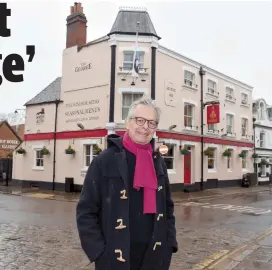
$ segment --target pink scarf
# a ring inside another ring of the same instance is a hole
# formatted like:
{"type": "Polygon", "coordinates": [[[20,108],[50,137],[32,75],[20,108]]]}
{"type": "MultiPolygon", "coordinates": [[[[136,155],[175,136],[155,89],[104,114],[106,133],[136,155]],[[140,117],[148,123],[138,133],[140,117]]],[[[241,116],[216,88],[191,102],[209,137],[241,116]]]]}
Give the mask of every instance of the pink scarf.
{"type": "Polygon", "coordinates": [[[157,179],[156,174],[154,167],[152,155],[152,147],[150,143],[144,145],[138,144],[132,141],[127,132],[123,136],[123,145],[125,149],[132,153],[136,156],[136,163],[134,177],[133,187],[139,191],[142,186],[144,190],[144,214],[152,214],[157,212],[156,207],[156,191],[158,187],[157,179]]]}

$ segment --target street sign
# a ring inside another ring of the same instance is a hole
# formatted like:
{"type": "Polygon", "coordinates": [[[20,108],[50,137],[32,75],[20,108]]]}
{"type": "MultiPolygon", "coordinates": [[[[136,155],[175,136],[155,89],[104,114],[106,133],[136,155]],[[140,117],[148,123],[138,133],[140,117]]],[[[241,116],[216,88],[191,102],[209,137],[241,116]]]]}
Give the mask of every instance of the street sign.
{"type": "Polygon", "coordinates": [[[159,149],[160,153],[163,155],[167,154],[168,153],[168,149],[167,145],[161,145],[159,149]]]}

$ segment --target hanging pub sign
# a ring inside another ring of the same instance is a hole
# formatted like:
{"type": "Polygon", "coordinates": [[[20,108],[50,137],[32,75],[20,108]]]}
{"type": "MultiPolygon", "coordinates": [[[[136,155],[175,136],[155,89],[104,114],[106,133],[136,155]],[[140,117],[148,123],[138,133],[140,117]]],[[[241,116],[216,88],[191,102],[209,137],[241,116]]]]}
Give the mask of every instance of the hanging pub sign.
{"type": "Polygon", "coordinates": [[[220,111],[219,104],[213,104],[215,105],[211,105],[207,106],[207,124],[215,124],[220,122],[220,111]]]}

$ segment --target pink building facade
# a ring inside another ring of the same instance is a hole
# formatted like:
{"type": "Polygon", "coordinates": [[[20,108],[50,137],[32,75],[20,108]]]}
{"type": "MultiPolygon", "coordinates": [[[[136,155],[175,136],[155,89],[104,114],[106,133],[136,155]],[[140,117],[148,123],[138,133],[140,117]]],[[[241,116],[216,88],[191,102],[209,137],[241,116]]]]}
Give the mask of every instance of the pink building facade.
{"type": "Polygon", "coordinates": [[[20,146],[26,150],[24,155],[14,154],[13,180],[21,181],[24,186],[35,185],[41,188],[61,190],[65,189],[65,182],[68,178],[72,179],[76,190],[80,190],[88,167],[91,161],[99,152],[107,147],[106,138],[108,134],[114,133],[122,135],[124,131],[124,125],[129,106],[135,100],[143,96],[151,97],[162,110],[162,116],[155,139],[158,146],[165,142],[169,150],[164,157],[168,168],[169,178],[173,188],[177,190],[197,190],[210,188],[236,186],[240,184],[243,173],[253,172],[252,87],[162,46],[148,13],[144,10],[120,10],[109,34],[99,39],[86,43],[86,25],[87,21],[80,3],[71,8],[67,21],[67,47],[63,50],[62,75],[26,104],[26,117],[24,141],[20,146]],[[206,107],[202,104],[211,101],[220,102],[220,122],[211,126],[206,123],[206,107]],[[131,75],[137,30],[140,55],[140,73],[136,82],[131,75]],[[203,137],[201,133],[201,122],[203,112],[203,137]],[[67,149],[75,150],[74,154],[65,153],[67,149]],[[226,151],[231,153],[230,157],[222,156],[226,151]],[[50,150],[44,156],[44,149],[50,150]],[[77,29],[77,31],[71,31],[70,27],[77,29]],[[204,70],[205,75],[199,71],[204,70]]]}

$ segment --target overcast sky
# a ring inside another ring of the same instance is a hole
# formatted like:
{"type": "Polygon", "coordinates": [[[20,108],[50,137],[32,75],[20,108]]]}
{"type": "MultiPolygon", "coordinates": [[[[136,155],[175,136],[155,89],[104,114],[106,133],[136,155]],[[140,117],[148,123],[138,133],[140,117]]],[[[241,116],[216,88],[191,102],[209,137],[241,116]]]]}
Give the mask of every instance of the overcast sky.
{"type": "MultiPolygon", "coordinates": [[[[143,6],[147,8],[158,35],[162,37],[161,44],[199,62],[239,80],[254,87],[253,98],[264,97],[268,103],[272,104],[271,88],[272,84],[272,37],[271,33],[272,21],[272,2],[256,2],[188,1],[136,1],[106,1],[82,0],[84,11],[88,20],[88,41],[103,36],[109,32],[117,14],[119,7],[123,5],[136,6],[143,6]]],[[[12,9],[12,16],[7,20],[12,36],[8,38],[0,38],[0,52],[4,57],[12,53],[20,53],[25,59],[25,65],[24,82],[15,84],[4,81],[0,88],[0,112],[9,113],[19,108],[23,108],[24,103],[33,97],[58,76],[61,76],[62,52],[65,47],[66,31],[66,18],[74,1],[63,0],[59,1],[21,1],[8,1],[8,7],[12,9]],[[36,45],[36,54],[32,63],[28,63],[25,54],[25,45],[36,45]]]]}

